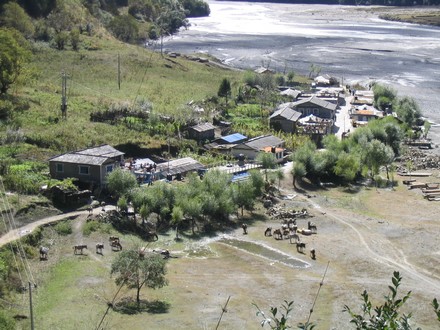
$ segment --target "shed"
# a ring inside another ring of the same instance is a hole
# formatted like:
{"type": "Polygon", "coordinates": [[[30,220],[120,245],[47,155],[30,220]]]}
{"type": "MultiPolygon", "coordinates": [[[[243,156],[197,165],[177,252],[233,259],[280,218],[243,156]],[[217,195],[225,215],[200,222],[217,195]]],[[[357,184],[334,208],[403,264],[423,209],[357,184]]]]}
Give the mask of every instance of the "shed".
{"type": "Polygon", "coordinates": [[[215,136],[215,126],[210,123],[206,122],[208,123],[203,123],[190,127],[188,132],[189,134],[189,138],[198,141],[213,140],[215,136]]]}
{"type": "Polygon", "coordinates": [[[166,177],[168,173],[173,176],[178,174],[183,175],[188,174],[186,173],[197,171],[205,168],[205,166],[191,157],[179,158],[181,159],[172,160],[157,165],[156,172],[162,177],[166,177]]]}

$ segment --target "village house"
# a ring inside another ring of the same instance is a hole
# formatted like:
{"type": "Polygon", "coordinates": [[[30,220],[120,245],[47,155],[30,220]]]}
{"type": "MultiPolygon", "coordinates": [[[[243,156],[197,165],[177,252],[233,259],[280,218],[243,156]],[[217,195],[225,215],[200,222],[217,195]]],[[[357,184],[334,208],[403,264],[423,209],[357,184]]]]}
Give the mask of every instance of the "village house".
{"type": "Polygon", "coordinates": [[[296,101],[298,98],[302,93],[302,91],[296,90],[290,88],[286,88],[288,89],[283,90],[279,93],[280,95],[291,100],[292,101],[296,101]]]}
{"type": "Polygon", "coordinates": [[[155,175],[160,179],[166,179],[170,182],[174,177],[178,180],[182,179],[184,176],[190,172],[194,172],[205,169],[205,166],[191,157],[183,158],[172,160],[157,165],[155,175]]]}
{"type": "Polygon", "coordinates": [[[270,152],[274,154],[276,158],[279,162],[283,161],[284,155],[284,146],[285,142],[281,139],[275,136],[271,135],[266,135],[262,136],[256,137],[240,144],[238,144],[231,148],[231,152],[233,156],[238,158],[241,154],[248,160],[255,160],[259,152],[270,152]]]}
{"type": "Polygon", "coordinates": [[[233,133],[219,138],[208,144],[205,144],[204,147],[207,150],[213,151],[224,154],[230,154],[231,150],[232,147],[249,139],[245,136],[239,133],[233,133]]]}
{"type": "Polygon", "coordinates": [[[210,141],[214,139],[215,137],[215,126],[210,123],[202,123],[197,125],[193,126],[188,129],[189,138],[200,142],[201,141],[210,141]]]}
{"type": "Polygon", "coordinates": [[[352,123],[354,127],[362,125],[366,125],[369,121],[376,119],[383,118],[383,112],[371,106],[365,104],[357,107],[354,107],[350,112],[350,116],[352,123]]]}
{"type": "Polygon", "coordinates": [[[59,155],[49,159],[49,164],[50,174],[52,178],[61,180],[68,178],[74,178],[78,179],[79,183],[86,184],[91,187],[100,186],[105,186],[106,182],[106,176],[116,168],[124,164],[124,153],[108,145],[101,145],[101,146],[85,149],[59,155]]]}
{"type": "Polygon", "coordinates": [[[294,102],[290,105],[294,110],[300,112],[303,117],[313,114],[314,115],[321,118],[335,120],[337,104],[332,103],[321,99],[315,95],[312,95],[310,98],[301,100],[294,102]]]}
{"type": "Polygon", "coordinates": [[[273,114],[269,117],[270,127],[275,130],[280,131],[280,130],[287,133],[295,133],[298,119],[300,118],[302,114],[300,112],[296,111],[292,108],[292,102],[287,102],[289,103],[284,103],[278,106],[273,114]]]}

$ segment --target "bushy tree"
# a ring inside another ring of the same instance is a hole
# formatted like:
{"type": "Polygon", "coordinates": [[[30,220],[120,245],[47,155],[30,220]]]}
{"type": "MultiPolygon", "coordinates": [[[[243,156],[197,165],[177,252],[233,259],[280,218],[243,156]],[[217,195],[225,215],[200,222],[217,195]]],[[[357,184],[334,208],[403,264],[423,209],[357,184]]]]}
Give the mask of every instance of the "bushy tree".
{"type": "Polygon", "coordinates": [[[115,37],[125,42],[129,42],[133,43],[137,41],[139,37],[139,28],[137,23],[135,19],[130,15],[120,15],[122,16],[117,16],[113,18],[108,27],[109,29],[115,37]]]}
{"type": "Polygon", "coordinates": [[[33,36],[34,32],[34,27],[31,19],[22,7],[18,4],[14,2],[7,2],[3,7],[3,12],[0,17],[0,21],[1,25],[9,28],[13,28],[20,32],[25,38],[29,39],[33,36]]]}
{"type": "Polygon", "coordinates": [[[246,180],[248,181],[239,182],[232,185],[232,192],[233,200],[237,207],[241,209],[241,216],[243,216],[244,209],[252,209],[255,203],[255,189],[253,186],[252,181],[246,180]]]}
{"type": "Polygon", "coordinates": [[[413,126],[420,117],[421,116],[421,112],[419,107],[417,103],[413,98],[409,97],[405,97],[401,99],[400,99],[396,102],[395,109],[396,112],[398,117],[404,121],[409,127],[413,126]]]}
{"type": "Polygon", "coordinates": [[[397,97],[397,93],[393,88],[376,83],[373,85],[374,101],[374,106],[379,109],[383,111],[385,111],[388,107],[392,106],[397,97]]]}
{"type": "Polygon", "coordinates": [[[274,154],[273,153],[265,152],[259,152],[256,157],[256,161],[260,163],[264,171],[265,179],[266,183],[268,180],[268,169],[272,169],[276,168],[277,163],[276,162],[276,158],[274,154]]]}
{"type": "Polygon", "coordinates": [[[31,54],[28,50],[27,41],[16,30],[12,29],[0,28],[0,94],[6,94],[11,85],[15,82],[23,71],[24,67],[30,58],[31,54]]]}
{"type": "Polygon", "coordinates": [[[128,171],[124,170],[120,168],[116,168],[116,169],[109,173],[106,178],[107,180],[107,184],[109,191],[118,197],[123,196],[128,193],[137,186],[137,182],[136,178],[134,174],[128,171]]]}
{"type": "Polygon", "coordinates": [[[168,284],[166,277],[166,261],[160,254],[145,252],[141,255],[138,250],[124,250],[117,255],[111,266],[111,274],[116,276],[115,281],[117,285],[124,285],[131,289],[136,289],[136,301],[139,307],[140,303],[140,290],[145,286],[153,289],[160,288],[168,284]]]}

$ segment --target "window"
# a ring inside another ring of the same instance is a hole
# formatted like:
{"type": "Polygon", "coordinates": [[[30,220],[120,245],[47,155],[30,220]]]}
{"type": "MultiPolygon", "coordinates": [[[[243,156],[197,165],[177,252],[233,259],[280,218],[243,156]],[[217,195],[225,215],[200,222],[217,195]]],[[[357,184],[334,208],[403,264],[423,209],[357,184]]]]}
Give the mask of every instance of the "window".
{"type": "Polygon", "coordinates": [[[113,171],[113,165],[107,165],[106,168],[106,172],[109,173],[113,171]]]}
{"type": "Polygon", "coordinates": [[[56,172],[60,172],[60,173],[64,172],[64,164],[58,163],[56,165],[56,172]]]}
{"type": "Polygon", "coordinates": [[[81,166],[80,164],[79,169],[79,174],[84,175],[89,175],[89,166],[81,166]]]}

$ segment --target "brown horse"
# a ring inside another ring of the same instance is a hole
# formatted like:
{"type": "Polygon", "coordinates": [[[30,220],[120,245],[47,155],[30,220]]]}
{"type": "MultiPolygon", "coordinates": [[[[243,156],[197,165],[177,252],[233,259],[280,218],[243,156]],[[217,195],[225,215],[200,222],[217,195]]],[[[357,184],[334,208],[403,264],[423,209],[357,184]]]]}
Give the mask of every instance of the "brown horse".
{"type": "Polygon", "coordinates": [[[303,253],[303,251],[306,247],[306,243],[302,242],[298,242],[296,246],[297,246],[297,251],[301,253],[303,253]]]}
{"type": "Polygon", "coordinates": [[[114,250],[118,251],[122,250],[122,246],[119,241],[119,240],[120,239],[111,241],[110,245],[113,251],[114,250]]]}
{"type": "Polygon", "coordinates": [[[87,249],[87,245],[76,245],[72,248],[74,249],[74,254],[77,254],[77,250],[78,252],[79,250],[80,254],[83,254],[83,249],[87,249]]]}

